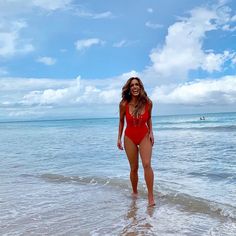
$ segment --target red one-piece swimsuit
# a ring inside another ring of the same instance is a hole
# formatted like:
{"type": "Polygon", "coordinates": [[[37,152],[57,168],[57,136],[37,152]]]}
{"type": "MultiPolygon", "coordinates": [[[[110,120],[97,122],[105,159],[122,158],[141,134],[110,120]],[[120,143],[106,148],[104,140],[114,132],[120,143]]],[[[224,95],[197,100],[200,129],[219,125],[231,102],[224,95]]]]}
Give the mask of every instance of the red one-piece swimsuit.
{"type": "Polygon", "coordinates": [[[147,125],[147,121],[149,120],[150,116],[148,110],[148,103],[146,103],[144,113],[138,116],[139,117],[134,117],[129,111],[129,105],[127,102],[126,109],[126,114],[125,112],[126,118],[126,123],[127,125],[125,131],[125,136],[126,136],[133,141],[134,144],[139,145],[143,139],[149,131],[149,129],[147,125]]]}

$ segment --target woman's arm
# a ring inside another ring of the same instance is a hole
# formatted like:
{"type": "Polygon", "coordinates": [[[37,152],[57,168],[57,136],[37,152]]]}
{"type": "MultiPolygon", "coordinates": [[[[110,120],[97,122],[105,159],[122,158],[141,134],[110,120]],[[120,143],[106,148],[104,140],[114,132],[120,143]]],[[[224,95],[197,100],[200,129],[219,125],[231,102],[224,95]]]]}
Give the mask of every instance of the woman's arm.
{"type": "Polygon", "coordinates": [[[154,138],[152,126],[152,106],[153,106],[152,102],[150,102],[149,109],[149,121],[148,119],[147,123],[149,130],[149,135],[152,145],[154,145],[154,138]]]}
{"type": "Polygon", "coordinates": [[[119,127],[118,134],[117,147],[121,150],[123,150],[122,142],[121,140],[123,132],[124,125],[125,109],[125,103],[123,102],[121,102],[119,108],[119,127]]]}

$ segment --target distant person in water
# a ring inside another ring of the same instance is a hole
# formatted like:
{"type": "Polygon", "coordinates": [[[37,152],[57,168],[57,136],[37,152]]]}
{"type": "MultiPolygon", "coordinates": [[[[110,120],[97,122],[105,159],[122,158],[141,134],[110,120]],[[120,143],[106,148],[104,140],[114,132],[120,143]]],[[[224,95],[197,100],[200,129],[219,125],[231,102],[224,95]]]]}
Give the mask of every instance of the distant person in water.
{"type": "Polygon", "coordinates": [[[119,149],[123,150],[122,139],[123,130],[124,126],[124,120],[126,117],[126,127],[124,135],[124,147],[129,161],[130,167],[130,178],[132,186],[133,192],[133,197],[138,195],[137,185],[138,187],[138,177],[139,157],[139,153],[141,158],[144,171],[144,175],[147,187],[148,193],[148,205],[154,207],[155,203],[153,191],[154,174],[151,166],[152,148],[154,143],[154,139],[152,127],[152,120],[151,116],[152,108],[152,101],[148,98],[147,94],[144,89],[142,81],[137,77],[130,77],[122,89],[122,99],[119,106],[120,113],[118,137],[117,144],[119,149]]]}

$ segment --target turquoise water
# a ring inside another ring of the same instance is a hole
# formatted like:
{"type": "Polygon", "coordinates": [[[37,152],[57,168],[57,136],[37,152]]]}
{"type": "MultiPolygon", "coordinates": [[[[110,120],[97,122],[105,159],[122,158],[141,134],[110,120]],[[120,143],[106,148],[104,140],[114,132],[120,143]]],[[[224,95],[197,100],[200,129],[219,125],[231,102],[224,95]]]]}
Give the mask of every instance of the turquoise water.
{"type": "Polygon", "coordinates": [[[129,168],[127,159],[124,152],[117,149],[116,145],[118,125],[118,119],[97,119],[0,123],[0,164],[0,235],[164,235],[236,235],[236,113],[220,113],[218,114],[204,114],[205,120],[200,120],[200,115],[186,115],[153,117],[153,125],[155,140],[152,163],[155,175],[155,192],[157,205],[154,209],[147,208],[146,189],[140,162],[139,178],[139,186],[140,196],[136,199],[132,199],[130,195],[129,168]]]}

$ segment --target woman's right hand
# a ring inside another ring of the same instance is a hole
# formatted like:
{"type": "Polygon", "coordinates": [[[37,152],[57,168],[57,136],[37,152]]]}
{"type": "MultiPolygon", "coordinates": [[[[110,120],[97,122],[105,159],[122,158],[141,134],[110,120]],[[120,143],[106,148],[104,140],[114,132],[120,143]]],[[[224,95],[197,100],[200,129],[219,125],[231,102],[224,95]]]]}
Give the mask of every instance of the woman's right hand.
{"type": "Polygon", "coordinates": [[[122,144],[121,139],[118,139],[117,143],[117,147],[121,150],[123,150],[123,148],[122,144]]]}

